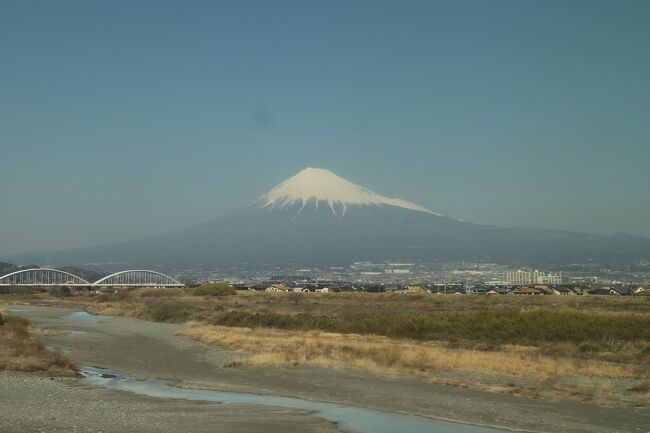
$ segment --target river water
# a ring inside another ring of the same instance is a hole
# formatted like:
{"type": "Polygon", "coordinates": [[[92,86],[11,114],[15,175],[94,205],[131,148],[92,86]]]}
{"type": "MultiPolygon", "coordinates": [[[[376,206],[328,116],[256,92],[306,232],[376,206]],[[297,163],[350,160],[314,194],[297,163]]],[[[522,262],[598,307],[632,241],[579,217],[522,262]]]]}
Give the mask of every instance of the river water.
{"type": "MultiPolygon", "coordinates": [[[[496,433],[505,431],[500,429],[450,422],[419,416],[368,409],[346,405],[279,396],[197,389],[188,389],[173,386],[166,382],[157,380],[141,380],[127,376],[117,371],[95,367],[81,367],[84,378],[80,381],[84,384],[131,392],[152,397],[205,401],[227,404],[248,404],[270,406],[304,410],[337,424],[339,430],[349,433],[496,433]]],[[[110,317],[93,315],[83,312],[75,312],[61,317],[73,323],[91,323],[101,326],[101,322],[111,319],[110,317]]],[[[83,331],[71,330],[70,335],[83,331]]]]}
{"type": "Polygon", "coordinates": [[[305,410],[336,424],[340,430],[350,433],[496,433],[504,430],[448,422],[424,417],[379,411],[344,405],[277,396],[195,389],[187,389],[172,386],[165,382],[156,380],[139,380],[130,378],[114,370],[83,366],[82,371],[85,377],[81,382],[85,384],[126,391],[153,397],[206,401],[228,404],[252,404],[305,410]]]}

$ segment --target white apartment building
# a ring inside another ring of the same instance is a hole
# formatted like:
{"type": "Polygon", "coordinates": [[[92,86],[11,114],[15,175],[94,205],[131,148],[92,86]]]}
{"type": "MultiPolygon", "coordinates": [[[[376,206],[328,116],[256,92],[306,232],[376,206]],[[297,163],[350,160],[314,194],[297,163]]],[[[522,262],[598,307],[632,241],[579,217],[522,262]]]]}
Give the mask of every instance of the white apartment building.
{"type": "Polygon", "coordinates": [[[515,272],[506,272],[504,279],[508,284],[519,285],[552,284],[562,284],[562,279],[561,275],[546,274],[546,273],[536,270],[532,272],[519,270],[515,272]]]}
{"type": "Polygon", "coordinates": [[[411,270],[407,269],[385,269],[384,272],[386,274],[409,274],[411,270]]]}

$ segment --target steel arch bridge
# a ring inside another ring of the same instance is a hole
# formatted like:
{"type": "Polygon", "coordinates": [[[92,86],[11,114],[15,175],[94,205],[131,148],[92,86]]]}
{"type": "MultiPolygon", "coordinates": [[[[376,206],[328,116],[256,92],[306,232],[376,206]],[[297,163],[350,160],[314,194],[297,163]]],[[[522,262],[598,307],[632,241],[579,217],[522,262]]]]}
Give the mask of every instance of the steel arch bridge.
{"type": "Polygon", "coordinates": [[[93,286],[128,287],[183,287],[184,285],[175,279],[161,273],[155,271],[145,270],[126,270],[109,275],[93,283],[93,286]]]}
{"type": "Polygon", "coordinates": [[[51,268],[31,268],[13,272],[0,277],[0,286],[51,286],[106,287],[183,287],[184,285],[175,279],[159,272],[147,270],[128,270],[115,273],[102,278],[95,282],[91,283],[80,277],[67,272],[51,268]]]}
{"type": "Polygon", "coordinates": [[[0,277],[0,286],[91,286],[91,283],[82,278],[67,272],[55,269],[47,268],[33,268],[16,271],[0,277]]]}

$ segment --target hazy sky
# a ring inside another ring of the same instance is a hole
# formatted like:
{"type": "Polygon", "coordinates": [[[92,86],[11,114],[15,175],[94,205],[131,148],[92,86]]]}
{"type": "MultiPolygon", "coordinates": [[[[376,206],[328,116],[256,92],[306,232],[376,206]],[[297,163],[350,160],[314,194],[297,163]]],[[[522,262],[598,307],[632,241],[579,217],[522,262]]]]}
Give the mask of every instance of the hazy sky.
{"type": "Polygon", "coordinates": [[[205,221],[245,204],[306,166],[323,167],[386,196],[399,196],[450,216],[495,225],[566,229],[600,233],[626,232],[650,236],[650,1],[520,1],[351,1],[54,1],[0,0],[0,254],[101,243],[164,231],[205,221]]]}

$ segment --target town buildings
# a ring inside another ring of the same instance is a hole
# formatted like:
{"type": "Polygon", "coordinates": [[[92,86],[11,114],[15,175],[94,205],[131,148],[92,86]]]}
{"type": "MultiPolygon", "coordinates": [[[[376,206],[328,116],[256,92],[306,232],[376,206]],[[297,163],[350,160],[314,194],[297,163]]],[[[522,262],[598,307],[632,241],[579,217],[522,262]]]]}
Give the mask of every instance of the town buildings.
{"type": "Polygon", "coordinates": [[[531,272],[519,270],[515,272],[505,272],[504,279],[508,284],[517,285],[526,285],[549,284],[553,285],[562,283],[562,279],[561,275],[548,274],[537,270],[531,272]]]}

